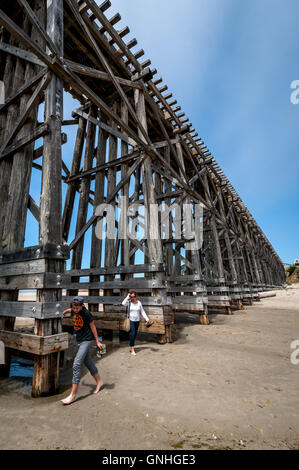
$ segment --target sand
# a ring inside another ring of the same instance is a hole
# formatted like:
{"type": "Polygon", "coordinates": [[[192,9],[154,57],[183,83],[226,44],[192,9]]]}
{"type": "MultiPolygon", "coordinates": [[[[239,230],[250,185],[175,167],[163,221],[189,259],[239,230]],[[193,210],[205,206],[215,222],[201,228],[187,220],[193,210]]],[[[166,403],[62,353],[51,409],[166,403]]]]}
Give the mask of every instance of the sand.
{"type": "MultiPolygon", "coordinates": [[[[71,346],[67,353],[65,369],[62,373],[62,393],[53,397],[34,399],[25,394],[31,388],[14,379],[0,379],[0,449],[7,449],[203,449],[294,449],[299,447],[299,366],[291,363],[291,342],[299,339],[299,286],[278,291],[276,297],[266,298],[230,316],[217,313],[210,315],[210,326],[200,325],[197,316],[183,313],[179,315],[175,340],[172,344],[158,345],[154,336],[138,334],[135,357],[130,356],[127,342],[121,342],[119,346],[107,343],[109,353],[100,361],[94,356],[105,385],[99,395],[93,395],[94,383],[87,370],[84,371],[76,403],[66,407],[61,405],[60,400],[68,395],[70,389],[72,360],[75,349],[74,339],[70,334],[71,346]]],[[[17,326],[24,327],[23,319],[17,326]]]]}

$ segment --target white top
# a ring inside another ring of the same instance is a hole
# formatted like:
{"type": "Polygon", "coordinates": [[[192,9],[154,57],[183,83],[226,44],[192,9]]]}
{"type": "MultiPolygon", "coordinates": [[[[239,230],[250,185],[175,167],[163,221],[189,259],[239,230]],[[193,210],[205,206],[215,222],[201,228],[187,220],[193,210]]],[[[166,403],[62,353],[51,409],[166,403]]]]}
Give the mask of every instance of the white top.
{"type": "MultiPolygon", "coordinates": [[[[130,308],[129,317],[131,321],[140,321],[140,313],[141,313],[145,320],[149,322],[149,319],[145,312],[141,303],[138,299],[136,303],[130,302],[130,308]]],[[[130,299],[129,295],[123,300],[122,305],[127,306],[129,303],[130,299]]]]}

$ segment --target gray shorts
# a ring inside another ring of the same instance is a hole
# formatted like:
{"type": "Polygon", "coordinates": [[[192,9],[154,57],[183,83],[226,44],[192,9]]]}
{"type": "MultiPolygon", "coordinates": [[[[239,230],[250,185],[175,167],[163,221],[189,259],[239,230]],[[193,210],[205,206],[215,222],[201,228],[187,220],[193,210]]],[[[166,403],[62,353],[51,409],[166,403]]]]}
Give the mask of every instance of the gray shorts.
{"type": "Polygon", "coordinates": [[[73,367],[73,376],[72,383],[77,384],[80,382],[81,374],[81,369],[83,363],[88,369],[93,376],[98,373],[98,370],[94,363],[92,359],[89,351],[92,341],[84,341],[78,344],[78,350],[74,360],[73,367]]]}

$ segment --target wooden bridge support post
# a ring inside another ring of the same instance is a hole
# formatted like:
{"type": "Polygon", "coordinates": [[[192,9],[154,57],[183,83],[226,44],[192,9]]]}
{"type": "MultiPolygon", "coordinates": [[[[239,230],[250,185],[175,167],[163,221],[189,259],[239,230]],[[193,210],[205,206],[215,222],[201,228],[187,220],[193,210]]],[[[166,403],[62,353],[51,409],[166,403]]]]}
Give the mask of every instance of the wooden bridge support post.
{"type": "MultiPolygon", "coordinates": [[[[90,267],[94,268],[101,265],[102,255],[102,240],[96,236],[96,227],[94,224],[92,227],[92,239],[91,244],[90,263],[90,267]]],[[[94,200],[94,213],[99,205],[103,203],[104,199],[105,176],[103,172],[98,172],[95,177],[94,200]]],[[[106,131],[99,127],[98,134],[98,138],[96,156],[96,165],[100,165],[105,163],[106,153],[107,139],[108,135],[106,131]]],[[[98,310],[98,304],[88,304],[89,308],[91,312],[96,313],[98,310]]],[[[99,296],[99,289],[89,289],[89,296],[99,296]]],[[[98,276],[90,275],[90,283],[98,281],[98,276]]],[[[100,120],[104,119],[102,113],[98,113],[100,120]]]]}
{"type": "MultiPolygon", "coordinates": [[[[129,253],[129,240],[127,232],[128,222],[128,218],[127,211],[124,212],[126,213],[122,213],[122,222],[124,231],[123,236],[124,237],[121,241],[121,263],[125,266],[129,266],[130,262],[129,253]]],[[[128,124],[128,108],[125,102],[122,99],[121,104],[121,115],[122,121],[128,124]]],[[[129,204],[129,182],[123,186],[121,194],[125,198],[126,208],[127,210],[127,204],[129,204]]],[[[121,156],[127,155],[128,151],[128,143],[123,140],[121,142],[121,156]]],[[[123,164],[121,167],[121,178],[124,179],[126,175],[127,171],[127,165],[123,164]]],[[[124,280],[129,278],[128,274],[120,276],[124,280]]],[[[121,292],[122,296],[125,292],[121,292]]]]}
{"type": "MultiPolygon", "coordinates": [[[[56,243],[58,253],[62,242],[61,207],[61,125],[63,117],[63,87],[62,82],[57,76],[53,76],[45,93],[45,121],[49,127],[49,132],[44,139],[44,146],[42,176],[42,188],[40,204],[40,244],[56,243]]],[[[59,370],[60,352],[42,356],[35,356],[32,389],[32,396],[37,397],[57,393],[59,386],[59,370]]],[[[63,0],[53,0],[48,4],[47,15],[47,32],[59,51],[63,56],[63,0]]],[[[35,320],[35,335],[45,336],[62,332],[61,318],[46,320],[35,320]]],[[[43,302],[60,302],[62,293],[60,289],[40,289],[38,293],[38,301],[43,302]]],[[[47,271],[59,273],[64,271],[64,261],[49,260],[47,264],[47,271]]]]}
{"type": "MultiPolygon", "coordinates": [[[[112,239],[108,238],[108,226],[107,231],[105,239],[105,244],[104,259],[105,267],[110,267],[114,266],[114,262],[115,254],[117,250],[118,246],[118,241],[114,238],[112,239]]],[[[117,157],[118,144],[118,140],[116,136],[111,133],[108,140],[108,162],[115,160],[117,157]]],[[[112,167],[107,169],[107,199],[114,192],[116,185],[116,168],[112,167]]],[[[112,333],[114,332],[106,329],[105,334],[114,342],[115,340],[115,334],[112,333]]],[[[113,274],[109,274],[104,276],[105,281],[110,282],[114,280],[115,276],[113,274]]],[[[111,107],[114,113],[118,114],[118,102],[114,101],[111,107]]],[[[113,289],[105,289],[104,295],[109,296],[113,295],[113,289]]],[[[110,205],[116,210],[116,197],[112,197],[114,198],[110,201],[110,205]]],[[[109,123],[112,129],[116,129],[117,126],[115,121],[111,119],[109,123]]],[[[104,310],[108,315],[110,311],[110,305],[104,305],[104,310]]]]}
{"type": "Polygon", "coordinates": [[[259,285],[261,282],[258,268],[255,254],[256,250],[256,247],[254,243],[253,237],[251,237],[251,233],[250,233],[247,225],[245,225],[245,230],[247,237],[247,239],[251,248],[251,253],[250,251],[251,257],[252,272],[254,277],[255,283],[255,285],[259,285]]]}
{"type": "MultiPolygon", "coordinates": [[[[79,119],[74,149],[72,165],[71,170],[71,175],[75,175],[79,173],[82,158],[83,148],[85,140],[85,135],[87,123],[87,120],[81,117],[79,119]]],[[[77,181],[69,184],[67,190],[62,221],[62,230],[63,238],[66,242],[68,239],[70,228],[73,212],[76,193],[76,189],[77,181]]],[[[67,289],[67,296],[73,296],[77,295],[78,291],[77,289],[67,289]]],[[[77,280],[73,279],[74,283],[77,280]]]]}
{"type": "MultiPolygon", "coordinates": [[[[75,175],[79,173],[80,169],[81,162],[84,143],[85,139],[85,135],[87,120],[82,117],[79,117],[78,127],[77,132],[74,149],[72,165],[71,170],[71,175],[75,175]]],[[[66,242],[68,239],[69,233],[73,211],[76,192],[77,181],[69,184],[67,190],[65,201],[62,223],[62,228],[63,238],[66,242]]]]}
{"type": "MultiPolygon", "coordinates": [[[[224,236],[227,253],[232,281],[233,286],[237,286],[239,283],[236,266],[235,267],[235,262],[232,249],[231,242],[228,231],[226,227],[224,227],[224,236]]],[[[219,193],[219,201],[220,211],[221,215],[225,218],[225,211],[222,192],[220,188],[219,193]]],[[[243,304],[241,299],[238,299],[236,303],[237,305],[237,309],[241,309],[243,308],[243,304]]]]}
{"type": "MultiPolygon", "coordinates": [[[[190,261],[193,267],[193,274],[197,275],[201,279],[199,280],[193,281],[194,288],[201,288],[205,287],[203,280],[202,269],[200,260],[199,249],[190,249],[192,250],[187,250],[186,257],[190,261]]],[[[184,179],[186,183],[188,183],[185,178],[183,172],[185,173],[185,167],[181,143],[177,143],[176,146],[178,159],[181,165],[182,170],[180,170],[180,176],[184,179]]],[[[204,304],[204,309],[200,314],[200,323],[204,325],[209,325],[208,313],[208,309],[207,304],[204,304]]],[[[185,200],[186,200],[187,204],[191,205],[191,199],[188,195],[185,200]]],[[[194,229],[196,228],[195,219],[196,215],[196,211],[194,211],[194,229]]]]}
{"type": "MultiPolygon", "coordinates": [[[[214,214],[211,214],[211,218],[210,223],[214,241],[215,249],[215,254],[214,254],[218,272],[219,287],[225,287],[225,278],[223,262],[221,248],[217,228],[216,219],[214,214]]],[[[211,197],[207,175],[206,172],[204,176],[205,186],[205,191],[207,198],[211,201],[211,197]]],[[[226,310],[227,314],[231,315],[232,311],[230,306],[226,306],[226,310]]]]}
{"type": "MultiPolygon", "coordinates": [[[[152,166],[151,157],[146,157],[141,167],[142,175],[142,184],[144,199],[146,218],[146,227],[147,245],[149,256],[149,263],[154,264],[163,264],[163,255],[162,244],[159,231],[159,226],[158,215],[155,211],[151,211],[151,206],[153,207],[157,203],[152,175],[152,166]]],[[[148,132],[147,125],[144,94],[140,90],[136,89],[134,91],[134,96],[137,116],[144,130],[148,132]]],[[[163,303],[166,302],[166,289],[153,289],[153,295],[160,295],[163,303]]],[[[158,335],[158,343],[164,343],[168,341],[171,335],[169,334],[158,335]]],[[[165,273],[161,272],[155,274],[155,279],[162,282],[165,278],[165,273]]],[[[160,311],[164,317],[164,307],[157,307],[155,311],[160,311]]],[[[144,137],[139,128],[138,131],[138,135],[145,141],[144,137]]]]}
{"type": "MultiPolygon", "coordinates": [[[[2,216],[0,226],[0,252],[13,251],[23,247],[25,235],[27,210],[32,163],[33,143],[28,145],[22,150],[1,160],[0,165],[0,203],[2,216]]],[[[15,69],[12,65],[13,59],[9,54],[5,70],[5,87],[9,95],[18,90],[25,82],[29,82],[37,72],[40,67],[16,58],[15,69]]],[[[8,110],[6,121],[1,115],[2,126],[3,126],[0,138],[0,147],[7,136],[12,129],[18,117],[25,110],[31,94],[23,94],[19,102],[11,105],[8,110]]],[[[33,108],[25,123],[17,134],[18,140],[32,133],[35,127],[38,107],[38,102],[33,108]]],[[[30,21],[26,16],[23,25],[23,30],[30,34],[32,40],[42,48],[44,48],[43,40],[39,34],[34,28],[30,28],[30,21]]],[[[2,317],[2,327],[0,321],[0,329],[14,331],[15,317],[2,317]]],[[[18,290],[12,291],[1,291],[0,297],[2,301],[16,301],[18,297],[18,290]]],[[[6,348],[5,352],[6,356],[5,366],[0,366],[0,374],[5,376],[9,375],[11,352],[6,348]]],[[[45,24],[45,8],[36,2],[33,7],[34,11],[41,23],[45,24]]]]}
{"type": "MultiPolygon", "coordinates": [[[[0,159],[0,205],[1,209],[0,214],[0,253],[3,253],[2,242],[3,231],[7,214],[6,210],[9,193],[9,187],[12,164],[11,158],[0,159]]],[[[24,60],[15,59],[9,54],[6,64],[4,74],[5,98],[8,98],[9,94],[18,90],[23,83],[24,66],[24,60]]],[[[0,129],[0,148],[4,142],[5,139],[17,118],[20,106],[16,103],[10,105],[5,116],[2,112],[1,114],[0,129]]],[[[0,366],[0,376],[7,377],[9,374],[11,357],[11,353],[9,349],[5,347],[5,364],[0,366]]],[[[13,331],[16,318],[4,316],[0,318],[0,329],[13,331]]],[[[18,291],[11,293],[11,291],[0,291],[0,300],[7,300],[16,301],[18,297],[18,291]]],[[[17,45],[17,43],[11,39],[12,44],[17,45]]]]}
{"type": "MultiPolygon", "coordinates": [[[[174,274],[173,255],[173,244],[171,243],[167,243],[165,249],[166,272],[167,275],[170,276],[174,274]]],[[[169,212],[169,216],[167,221],[165,221],[165,224],[168,224],[168,233],[171,234],[172,232],[172,216],[171,212],[169,212]]],[[[171,181],[167,180],[166,178],[164,187],[165,193],[169,193],[171,190],[171,181]]],[[[164,152],[165,158],[168,163],[170,163],[170,150],[169,146],[166,146],[164,152]]],[[[170,207],[171,205],[171,197],[169,197],[164,199],[166,207],[170,207]]]]}

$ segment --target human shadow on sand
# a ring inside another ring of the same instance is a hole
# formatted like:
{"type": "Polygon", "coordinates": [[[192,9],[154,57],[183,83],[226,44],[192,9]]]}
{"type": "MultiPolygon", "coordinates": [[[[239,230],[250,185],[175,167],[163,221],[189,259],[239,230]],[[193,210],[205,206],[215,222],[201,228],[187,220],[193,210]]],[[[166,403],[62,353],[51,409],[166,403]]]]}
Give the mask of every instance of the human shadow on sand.
{"type": "MultiPolygon", "coordinates": [[[[109,384],[104,383],[100,390],[100,392],[97,393],[101,393],[102,390],[107,389],[107,390],[111,390],[115,388],[115,384],[113,383],[109,384]]],[[[95,384],[89,384],[82,382],[82,386],[87,387],[93,389],[95,388],[95,384]]]]}
{"type": "MultiPolygon", "coordinates": [[[[92,395],[93,395],[92,391],[89,392],[76,398],[76,400],[68,406],[69,406],[74,403],[78,402],[91,396],[92,395]]],[[[101,390],[95,395],[100,395],[103,390],[108,389],[113,389],[115,388],[115,384],[114,383],[112,384],[104,384],[101,388],[101,390]]],[[[82,383],[81,385],[84,387],[91,388],[89,389],[93,390],[95,389],[95,385],[93,384],[86,384],[82,383]]]]}
{"type": "Polygon", "coordinates": [[[157,352],[160,350],[157,348],[150,347],[144,346],[146,347],[140,346],[142,347],[138,346],[135,346],[135,352],[137,353],[143,351],[141,350],[145,350],[153,352],[157,352]]]}

